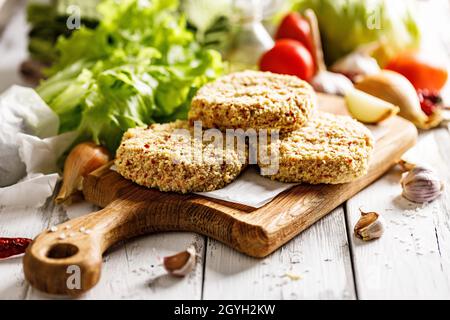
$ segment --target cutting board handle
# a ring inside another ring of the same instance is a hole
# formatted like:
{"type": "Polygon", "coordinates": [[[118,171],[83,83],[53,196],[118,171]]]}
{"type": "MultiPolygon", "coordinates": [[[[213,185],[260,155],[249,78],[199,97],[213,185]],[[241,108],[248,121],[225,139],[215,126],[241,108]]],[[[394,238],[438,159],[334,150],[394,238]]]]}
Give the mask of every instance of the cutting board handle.
{"type": "Polygon", "coordinates": [[[170,225],[162,225],[163,221],[156,225],[156,220],[151,218],[153,207],[143,202],[132,202],[126,199],[119,199],[112,202],[102,210],[71,220],[59,225],[55,229],[42,232],[32,243],[27,250],[23,260],[25,276],[32,286],[42,291],[53,294],[80,295],[94,286],[98,282],[100,277],[103,253],[113,244],[119,241],[155,230],[170,230],[170,225]]]}

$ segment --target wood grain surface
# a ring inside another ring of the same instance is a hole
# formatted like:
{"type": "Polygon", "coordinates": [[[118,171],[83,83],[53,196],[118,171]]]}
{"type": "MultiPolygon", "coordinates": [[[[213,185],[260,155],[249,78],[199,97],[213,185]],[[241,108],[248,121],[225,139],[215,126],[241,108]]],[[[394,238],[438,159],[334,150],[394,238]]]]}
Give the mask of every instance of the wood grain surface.
{"type": "MultiPolygon", "coordinates": [[[[83,190],[86,200],[104,208],[98,212],[69,221],[59,226],[57,232],[44,232],[33,242],[24,258],[24,268],[25,276],[33,286],[50,293],[78,294],[89,289],[99,281],[101,271],[102,255],[110,246],[120,241],[143,234],[164,231],[191,231],[212,237],[243,253],[255,257],[265,257],[284,244],[375,180],[393,165],[407,149],[414,145],[417,134],[415,127],[401,118],[394,117],[382,124],[387,131],[383,137],[377,141],[369,171],[367,175],[351,183],[336,185],[299,185],[281,194],[262,208],[250,210],[230,203],[219,202],[193,194],[183,195],[172,193],[165,193],[139,186],[123,178],[107,166],[103,167],[89,175],[85,180],[83,190]],[[79,266],[82,277],[81,286],[77,288],[68,288],[67,283],[68,275],[67,268],[72,265],[79,266]],[[80,230],[90,230],[90,234],[83,234],[80,230]],[[61,233],[68,237],[61,238],[61,233]]],[[[329,112],[344,113],[345,107],[341,98],[330,96],[321,96],[320,105],[329,112]]]]}

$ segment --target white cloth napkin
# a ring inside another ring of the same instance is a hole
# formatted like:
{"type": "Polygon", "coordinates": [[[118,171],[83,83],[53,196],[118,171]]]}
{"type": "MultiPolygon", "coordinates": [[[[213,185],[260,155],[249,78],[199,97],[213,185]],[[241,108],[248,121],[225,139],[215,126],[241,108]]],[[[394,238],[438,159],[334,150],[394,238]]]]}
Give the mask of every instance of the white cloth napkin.
{"type": "Polygon", "coordinates": [[[13,86],[0,96],[0,205],[18,207],[27,206],[38,207],[43,205],[48,197],[52,195],[58,178],[56,161],[61,155],[73,142],[76,136],[73,132],[57,135],[59,124],[59,120],[57,116],[45,103],[33,89],[17,86],[13,86]]]}

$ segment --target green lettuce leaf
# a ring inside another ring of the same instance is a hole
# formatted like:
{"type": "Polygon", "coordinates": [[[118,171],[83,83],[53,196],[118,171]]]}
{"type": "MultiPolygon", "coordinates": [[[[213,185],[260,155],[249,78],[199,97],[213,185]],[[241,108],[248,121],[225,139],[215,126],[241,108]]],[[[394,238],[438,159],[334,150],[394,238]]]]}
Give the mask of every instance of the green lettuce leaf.
{"type": "Polygon", "coordinates": [[[114,152],[119,145],[123,132],[130,128],[156,122],[164,122],[179,118],[186,118],[192,97],[202,85],[214,79],[222,73],[224,67],[219,52],[207,50],[194,41],[194,36],[186,27],[186,20],[177,13],[178,4],[177,0],[155,0],[151,1],[129,0],[118,1],[106,0],[99,5],[98,10],[102,16],[99,26],[94,30],[83,27],[68,38],[60,38],[58,42],[59,59],[48,71],[49,78],[40,85],[37,90],[40,95],[58,115],[61,121],[60,132],[78,130],[80,140],[91,139],[104,145],[114,152]]]}

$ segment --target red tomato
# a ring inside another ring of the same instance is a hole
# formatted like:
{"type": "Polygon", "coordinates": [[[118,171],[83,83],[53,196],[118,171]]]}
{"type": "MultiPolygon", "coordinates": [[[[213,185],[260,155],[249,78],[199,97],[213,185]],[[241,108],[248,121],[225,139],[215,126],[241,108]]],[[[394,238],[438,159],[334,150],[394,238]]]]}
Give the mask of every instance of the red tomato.
{"type": "Polygon", "coordinates": [[[405,52],[389,62],[385,68],[399,73],[406,77],[413,85],[418,90],[440,91],[444,86],[448,77],[448,72],[444,66],[440,66],[431,60],[425,54],[417,52],[405,52]]]}
{"type": "Polygon", "coordinates": [[[311,27],[308,21],[304,18],[297,12],[292,12],[285,16],[280,25],[276,33],[275,38],[276,40],[283,39],[291,39],[296,40],[300,42],[308,49],[310,53],[314,53],[314,47],[312,34],[311,27]]]}
{"type": "Polygon", "coordinates": [[[303,44],[295,40],[287,39],[281,39],[276,42],[273,48],[266,52],[261,58],[259,66],[261,71],[270,71],[276,73],[283,74],[294,75],[304,80],[308,81],[313,77],[315,70],[313,60],[311,53],[307,50],[303,44]]]}

